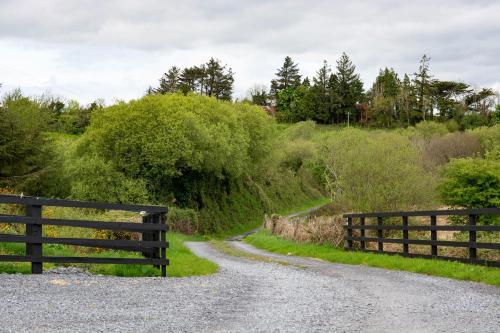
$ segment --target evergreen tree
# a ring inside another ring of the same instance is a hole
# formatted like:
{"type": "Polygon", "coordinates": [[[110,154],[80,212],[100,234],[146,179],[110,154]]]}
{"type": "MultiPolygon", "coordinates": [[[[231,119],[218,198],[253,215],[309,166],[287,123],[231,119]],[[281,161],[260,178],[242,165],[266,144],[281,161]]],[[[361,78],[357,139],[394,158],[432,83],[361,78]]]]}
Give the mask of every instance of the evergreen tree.
{"type": "Polygon", "coordinates": [[[399,111],[397,107],[397,100],[400,90],[400,85],[401,83],[397,75],[393,69],[384,68],[386,69],[380,70],[378,75],[369,94],[371,98],[371,115],[378,124],[384,126],[391,127],[394,120],[398,119],[399,111]]]}
{"type": "Polygon", "coordinates": [[[311,88],[311,93],[313,101],[313,119],[319,122],[324,123],[328,123],[332,116],[333,102],[332,93],[333,93],[330,85],[330,81],[332,76],[331,69],[329,65],[325,59],[323,65],[317,72],[315,77],[313,77],[313,85],[311,88]]]}
{"type": "Polygon", "coordinates": [[[403,79],[399,93],[397,99],[398,106],[399,112],[399,120],[401,124],[405,123],[407,126],[414,122],[412,118],[414,118],[414,114],[413,110],[415,109],[416,101],[415,95],[414,88],[411,81],[409,75],[405,74],[403,79]]]}
{"type": "Polygon", "coordinates": [[[350,114],[350,119],[354,120],[358,118],[358,111],[355,105],[363,100],[363,84],[359,77],[359,74],[355,74],[355,67],[347,55],[343,53],[337,63],[335,76],[333,76],[331,83],[336,99],[336,103],[335,117],[332,117],[332,122],[341,122],[347,120],[350,114]]]}
{"type": "Polygon", "coordinates": [[[181,70],[178,66],[173,66],[161,77],[158,89],[156,91],[161,94],[172,93],[179,91],[180,87],[181,70]]]}
{"type": "Polygon", "coordinates": [[[430,58],[424,54],[420,61],[419,69],[417,73],[414,73],[414,83],[416,91],[417,103],[417,108],[421,115],[421,119],[425,121],[429,114],[431,118],[433,117],[430,98],[430,86],[432,81],[432,77],[429,73],[429,66],[430,58]]]}
{"type": "Polygon", "coordinates": [[[276,79],[271,81],[271,91],[274,96],[282,90],[290,87],[294,88],[299,86],[301,83],[301,76],[299,72],[298,64],[294,63],[292,59],[287,55],[281,68],[279,68],[276,74],[276,79]]]}

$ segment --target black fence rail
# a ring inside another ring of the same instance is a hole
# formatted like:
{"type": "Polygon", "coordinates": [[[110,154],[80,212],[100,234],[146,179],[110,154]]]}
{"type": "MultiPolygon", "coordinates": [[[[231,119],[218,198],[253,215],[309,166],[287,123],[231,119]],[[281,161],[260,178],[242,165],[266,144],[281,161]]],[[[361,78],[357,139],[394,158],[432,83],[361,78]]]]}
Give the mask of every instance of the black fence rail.
{"type": "Polygon", "coordinates": [[[25,209],[25,216],[9,215],[0,215],[0,223],[26,224],[26,230],[24,235],[0,234],[0,242],[26,243],[26,255],[0,255],[0,261],[17,262],[31,262],[32,274],[42,274],[44,262],[57,263],[127,264],[153,265],[160,268],[162,276],[166,277],[166,266],[170,263],[166,257],[166,250],[169,245],[166,239],[166,233],[168,229],[166,222],[167,207],[139,205],[128,205],[65,200],[15,196],[11,195],[0,195],[0,204],[8,204],[23,205],[25,209]],[[115,210],[137,212],[141,212],[142,218],[142,223],[93,221],[62,219],[48,219],[42,217],[42,210],[44,206],[87,208],[102,210],[115,210]],[[104,230],[137,232],[142,234],[142,240],[121,240],[103,239],[43,237],[43,225],[63,226],[104,230]],[[72,257],[52,256],[44,256],[42,244],[58,244],[141,252],[145,258],[72,257]]]}
{"type": "Polygon", "coordinates": [[[500,226],[488,225],[476,225],[479,216],[495,216],[500,215],[500,208],[484,208],[482,209],[471,209],[424,211],[389,212],[346,214],[342,216],[347,219],[344,238],[346,250],[360,249],[360,251],[400,255],[408,257],[436,258],[490,266],[500,267],[500,261],[492,260],[478,259],[477,249],[500,250],[500,243],[493,243],[477,242],[477,232],[500,232],[500,226]],[[438,240],[438,231],[463,231],[468,232],[468,242],[459,241],[438,240]],[[468,258],[444,256],[438,255],[438,246],[445,247],[460,247],[468,249],[468,258]],[[468,216],[468,225],[437,225],[437,216],[468,216]],[[431,255],[410,252],[410,245],[429,245],[431,255]],[[408,225],[409,217],[429,217],[429,225],[408,225]],[[430,231],[430,239],[411,239],[408,231],[430,231]],[[402,252],[384,251],[384,243],[402,244],[402,252]],[[388,230],[402,231],[402,238],[384,238],[383,233],[388,230]],[[401,218],[401,225],[384,225],[384,218],[401,218]],[[366,237],[366,230],[375,230],[378,237],[366,237]],[[368,242],[377,243],[377,250],[369,250],[366,246],[368,242]],[[368,218],[376,218],[376,224],[366,224],[368,218]],[[353,230],[359,235],[354,236],[353,230]]]}

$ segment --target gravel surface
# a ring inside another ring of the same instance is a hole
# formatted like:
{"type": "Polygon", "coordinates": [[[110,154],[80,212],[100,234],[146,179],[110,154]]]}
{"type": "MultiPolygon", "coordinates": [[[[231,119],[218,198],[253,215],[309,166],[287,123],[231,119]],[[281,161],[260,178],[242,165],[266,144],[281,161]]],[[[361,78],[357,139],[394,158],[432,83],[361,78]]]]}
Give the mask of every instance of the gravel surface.
{"type": "Polygon", "coordinates": [[[289,266],[249,260],[222,254],[205,243],[189,243],[190,248],[197,254],[218,263],[221,268],[219,273],[210,276],[183,278],[125,278],[90,275],[84,272],[62,270],[38,276],[0,274],[0,332],[273,332],[498,332],[500,327],[500,288],[480,284],[359,266],[339,265],[315,260],[269,254],[240,242],[232,242],[233,247],[290,262],[289,266]]]}

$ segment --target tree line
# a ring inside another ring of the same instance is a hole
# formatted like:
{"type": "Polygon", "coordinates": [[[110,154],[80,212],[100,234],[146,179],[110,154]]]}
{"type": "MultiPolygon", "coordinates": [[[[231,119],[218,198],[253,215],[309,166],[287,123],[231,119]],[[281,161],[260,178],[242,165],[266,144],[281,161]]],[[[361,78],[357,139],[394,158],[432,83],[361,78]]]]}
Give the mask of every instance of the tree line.
{"type": "MultiPolygon", "coordinates": [[[[257,105],[276,107],[278,120],[285,122],[293,122],[312,120],[322,124],[356,123],[363,125],[382,127],[409,126],[424,120],[436,120],[450,123],[451,127],[468,128],[491,124],[500,120],[500,107],[495,107],[498,103],[498,96],[492,89],[484,88],[478,89],[464,82],[441,80],[433,77],[430,71],[430,58],[425,55],[421,58],[418,68],[414,73],[400,75],[388,67],[381,69],[372,86],[366,91],[354,64],[346,53],[342,53],[334,68],[325,60],[312,79],[301,74],[298,64],[287,56],[271,81],[268,88],[264,85],[256,85],[249,90],[249,96],[243,100],[257,105]]],[[[219,100],[231,100],[234,87],[234,73],[231,68],[212,57],[205,64],[183,68],[173,66],[160,78],[158,87],[148,87],[147,94],[194,93],[214,97],[219,100]]]]}

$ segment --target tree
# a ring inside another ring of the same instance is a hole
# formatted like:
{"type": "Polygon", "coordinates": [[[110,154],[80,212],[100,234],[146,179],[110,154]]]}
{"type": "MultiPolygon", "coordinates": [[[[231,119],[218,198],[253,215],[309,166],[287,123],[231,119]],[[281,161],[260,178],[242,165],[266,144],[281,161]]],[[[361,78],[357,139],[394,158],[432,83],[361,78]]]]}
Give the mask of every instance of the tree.
{"type": "Polygon", "coordinates": [[[268,103],[268,95],[266,87],[263,85],[254,85],[249,91],[248,93],[250,98],[250,101],[254,104],[262,106],[266,106],[268,103]]]}
{"type": "Polygon", "coordinates": [[[226,65],[221,65],[220,61],[212,58],[205,64],[204,78],[205,86],[202,88],[207,96],[212,96],[217,99],[226,100],[230,100],[232,94],[234,79],[234,75],[231,68],[226,69],[226,65]]]}
{"type": "Polygon", "coordinates": [[[406,73],[403,79],[397,99],[398,107],[400,111],[399,114],[399,119],[401,124],[406,123],[406,125],[410,125],[410,123],[414,123],[413,119],[414,117],[414,110],[416,102],[415,93],[414,87],[408,75],[406,73]]]}
{"type": "Polygon", "coordinates": [[[299,86],[301,83],[301,76],[299,72],[298,64],[294,63],[292,59],[288,56],[286,56],[283,63],[282,67],[277,70],[276,74],[275,74],[277,78],[271,81],[271,95],[275,96],[281,91],[285,89],[290,87],[294,88],[299,86]]]}
{"type": "Polygon", "coordinates": [[[311,93],[313,101],[313,119],[320,122],[324,123],[328,123],[332,117],[333,103],[333,92],[331,88],[330,81],[332,74],[331,69],[329,65],[325,59],[323,65],[317,72],[315,77],[313,77],[313,85],[311,88],[311,93]]]}
{"type": "Polygon", "coordinates": [[[288,122],[296,122],[310,119],[312,118],[310,113],[311,107],[311,97],[310,90],[305,86],[301,85],[297,87],[288,87],[282,90],[278,93],[277,100],[278,117],[281,121],[288,122]]]}
{"type": "Polygon", "coordinates": [[[430,88],[432,80],[432,77],[429,73],[429,66],[430,58],[424,54],[420,61],[419,69],[417,73],[414,73],[414,83],[417,94],[417,106],[418,110],[421,114],[421,119],[425,121],[428,113],[431,117],[433,117],[430,98],[430,88]]]}
{"type": "Polygon", "coordinates": [[[393,69],[386,68],[383,70],[381,69],[370,92],[372,101],[371,105],[372,111],[372,115],[379,124],[389,127],[392,125],[393,121],[397,119],[399,114],[397,99],[400,92],[400,87],[401,83],[397,75],[393,69]]]}
{"type": "Polygon", "coordinates": [[[345,121],[350,114],[352,119],[356,119],[358,112],[355,105],[363,100],[363,84],[359,77],[359,74],[355,74],[355,67],[347,55],[343,53],[337,63],[335,75],[331,79],[332,88],[335,94],[336,100],[335,120],[332,116],[332,123],[345,121]]]}
{"type": "Polygon", "coordinates": [[[487,88],[482,88],[481,90],[477,90],[473,91],[465,98],[466,104],[469,110],[477,113],[483,116],[487,116],[490,112],[490,111],[494,109],[495,103],[495,93],[493,89],[487,88]]]}
{"type": "Polygon", "coordinates": [[[446,119],[459,118],[460,114],[463,109],[463,100],[466,94],[470,92],[469,85],[461,82],[435,80],[430,83],[430,90],[434,106],[439,110],[439,115],[441,119],[446,119]]]}
{"type": "Polygon", "coordinates": [[[168,72],[164,74],[160,80],[159,86],[157,92],[161,94],[172,93],[178,92],[180,88],[181,81],[180,80],[181,76],[181,72],[180,68],[176,66],[172,66],[168,71],[168,72]]]}

